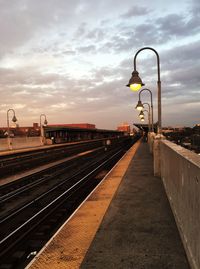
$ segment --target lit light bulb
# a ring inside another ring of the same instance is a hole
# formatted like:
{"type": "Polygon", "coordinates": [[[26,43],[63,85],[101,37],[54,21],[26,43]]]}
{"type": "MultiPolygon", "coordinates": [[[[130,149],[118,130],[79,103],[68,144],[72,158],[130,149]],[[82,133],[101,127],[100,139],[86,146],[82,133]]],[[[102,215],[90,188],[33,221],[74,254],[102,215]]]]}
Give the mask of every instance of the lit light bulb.
{"type": "Polygon", "coordinates": [[[135,83],[130,85],[130,89],[133,91],[137,91],[143,86],[140,84],[135,83]]]}

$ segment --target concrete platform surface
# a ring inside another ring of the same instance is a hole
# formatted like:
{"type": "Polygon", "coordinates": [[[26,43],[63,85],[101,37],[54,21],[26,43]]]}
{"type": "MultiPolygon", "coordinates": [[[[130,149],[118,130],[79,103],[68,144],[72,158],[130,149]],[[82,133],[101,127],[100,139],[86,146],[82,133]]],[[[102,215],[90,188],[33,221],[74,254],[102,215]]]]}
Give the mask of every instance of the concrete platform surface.
{"type": "Polygon", "coordinates": [[[87,253],[80,268],[83,269],[91,269],[95,268],[102,269],[179,269],[190,269],[186,256],[175,222],[172,212],[169,205],[161,179],[153,176],[153,160],[149,152],[147,143],[142,143],[131,162],[120,186],[115,196],[87,253]]]}

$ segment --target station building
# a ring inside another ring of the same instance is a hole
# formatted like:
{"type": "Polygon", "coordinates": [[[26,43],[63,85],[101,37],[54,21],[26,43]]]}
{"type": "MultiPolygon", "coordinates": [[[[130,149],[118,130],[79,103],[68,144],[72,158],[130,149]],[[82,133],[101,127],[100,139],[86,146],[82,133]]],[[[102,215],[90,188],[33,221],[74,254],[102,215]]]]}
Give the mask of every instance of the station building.
{"type": "Polygon", "coordinates": [[[114,130],[97,129],[95,125],[94,124],[84,123],[80,123],[78,124],[59,124],[44,126],[44,135],[46,139],[46,143],[48,144],[53,143],[60,143],[76,141],[89,140],[95,139],[119,137],[124,136],[125,132],[124,131],[114,130]]]}

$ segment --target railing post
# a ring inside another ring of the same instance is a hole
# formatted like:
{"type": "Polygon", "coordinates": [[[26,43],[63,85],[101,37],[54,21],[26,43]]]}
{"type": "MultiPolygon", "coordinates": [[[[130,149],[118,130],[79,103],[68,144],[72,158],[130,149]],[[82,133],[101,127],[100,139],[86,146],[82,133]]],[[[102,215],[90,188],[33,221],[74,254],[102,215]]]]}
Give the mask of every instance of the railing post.
{"type": "Polygon", "coordinates": [[[148,135],[148,141],[150,153],[153,154],[153,147],[155,136],[156,134],[154,132],[150,132],[148,135]]]}
{"type": "Polygon", "coordinates": [[[154,139],[153,146],[154,163],[154,176],[162,177],[161,176],[161,148],[160,150],[161,144],[161,140],[162,140],[166,138],[161,134],[157,134],[154,139]]]}

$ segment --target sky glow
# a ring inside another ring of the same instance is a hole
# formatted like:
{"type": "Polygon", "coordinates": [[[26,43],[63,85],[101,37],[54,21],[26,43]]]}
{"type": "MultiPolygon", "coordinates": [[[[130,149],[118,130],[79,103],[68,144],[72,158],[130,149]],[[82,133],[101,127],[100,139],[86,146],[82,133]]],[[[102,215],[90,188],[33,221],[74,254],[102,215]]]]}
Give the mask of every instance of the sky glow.
{"type": "MultiPolygon", "coordinates": [[[[166,1],[154,0],[149,5],[149,0],[134,1],[130,0],[105,0],[99,1],[67,0],[20,0],[14,1],[0,0],[0,34],[1,38],[0,47],[0,126],[6,126],[6,111],[10,108],[15,109],[20,126],[30,126],[34,122],[39,122],[40,114],[46,113],[49,124],[64,123],[79,123],[83,122],[94,123],[98,128],[113,129],[123,122],[131,124],[139,122],[138,113],[135,109],[138,99],[138,92],[133,92],[126,86],[133,70],[133,56],[141,48],[145,46],[153,47],[160,54],[162,90],[162,114],[163,126],[193,126],[200,122],[200,4],[200,0],[166,1]]],[[[152,90],[153,95],[155,122],[157,119],[157,75],[156,56],[150,51],[143,51],[137,57],[137,70],[146,87],[152,90]]],[[[151,102],[148,93],[141,94],[142,102],[151,102]]]]}

